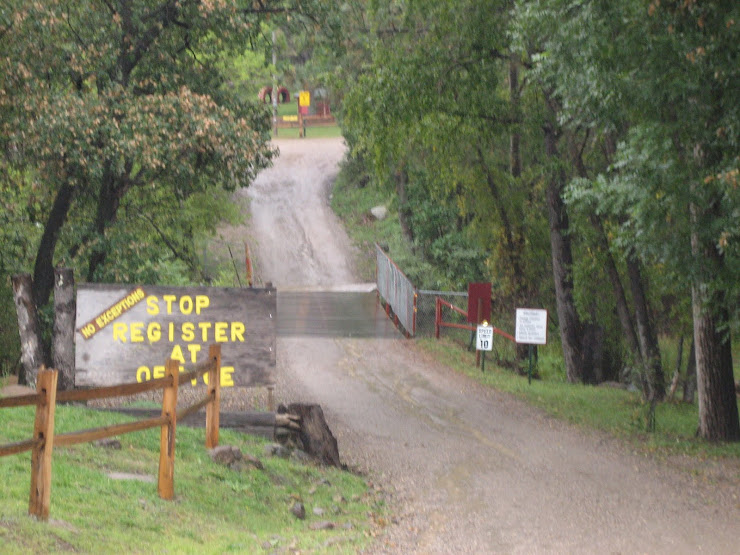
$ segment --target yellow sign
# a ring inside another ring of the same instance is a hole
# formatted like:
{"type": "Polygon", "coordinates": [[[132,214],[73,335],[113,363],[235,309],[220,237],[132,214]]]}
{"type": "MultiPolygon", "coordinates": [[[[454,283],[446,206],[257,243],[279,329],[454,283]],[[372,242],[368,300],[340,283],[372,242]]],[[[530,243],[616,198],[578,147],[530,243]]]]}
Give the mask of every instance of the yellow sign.
{"type": "Polygon", "coordinates": [[[302,107],[306,107],[310,106],[310,91],[300,91],[299,96],[299,106],[302,107]]]}
{"type": "Polygon", "coordinates": [[[287,116],[283,116],[282,119],[285,122],[297,122],[298,120],[298,116],[296,115],[285,115],[287,116]]]}

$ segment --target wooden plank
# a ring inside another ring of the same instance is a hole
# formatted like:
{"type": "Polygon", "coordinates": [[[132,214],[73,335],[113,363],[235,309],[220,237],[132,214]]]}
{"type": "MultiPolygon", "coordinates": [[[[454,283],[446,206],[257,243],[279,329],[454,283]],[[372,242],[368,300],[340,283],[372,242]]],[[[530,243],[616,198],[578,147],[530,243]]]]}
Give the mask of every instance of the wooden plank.
{"type": "MultiPolygon", "coordinates": [[[[213,397],[210,393],[199,401],[189,406],[184,408],[178,409],[177,414],[177,418],[178,422],[189,417],[194,414],[198,413],[198,411],[212,403],[213,397]]],[[[199,417],[202,419],[202,415],[199,417]]]]}
{"type": "Polygon", "coordinates": [[[55,440],[55,445],[60,446],[67,446],[81,443],[85,443],[152,428],[163,425],[169,422],[169,417],[165,416],[160,416],[142,420],[114,425],[56,435],[55,440]]]}
{"type": "Polygon", "coordinates": [[[28,440],[2,445],[0,447],[0,457],[16,454],[31,450],[39,446],[38,445],[39,441],[35,439],[30,439],[32,440],[28,440]]]}
{"type": "Polygon", "coordinates": [[[57,402],[86,401],[96,399],[128,396],[143,392],[159,389],[163,389],[171,384],[171,380],[168,376],[147,382],[137,383],[132,383],[87,389],[58,392],[57,397],[57,402]]]}
{"type": "Polygon", "coordinates": [[[141,286],[145,298],[125,311],[115,309],[132,291],[133,285],[82,284],[78,287],[77,308],[77,322],[90,322],[104,315],[98,330],[86,339],[80,330],[75,333],[76,351],[76,368],[75,383],[77,387],[113,386],[123,383],[150,381],[164,376],[163,361],[169,358],[180,360],[180,367],[207,358],[208,344],[219,343],[222,348],[221,386],[266,386],[275,384],[277,295],[274,288],[228,288],[141,286]]]}
{"type": "Polygon", "coordinates": [[[219,422],[220,400],[220,381],[217,377],[220,375],[221,361],[221,349],[220,345],[215,344],[210,346],[209,351],[209,358],[215,362],[213,369],[208,373],[208,394],[212,397],[212,401],[206,408],[206,447],[210,449],[217,447],[219,442],[219,422]]]}
{"type": "Polygon", "coordinates": [[[171,387],[165,388],[163,395],[162,410],[162,417],[168,417],[168,422],[161,427],[160,440],[160,453],[158,491],[160,498],[170,500],[174,498],[174,474],[175,452],[175,442],[177,411],[176,412],[179,368],[178,360],[168,359],[165,365],[166,374],[173,377],[173,383],[171,387]]]}
{"type": "Polygon", "coordinates": [[[26,394],[28,395],[12,396],[13,397],[0,398],[0,408],[7,408],[25,406],[33,405],[37,404],[38,400],[38,394],[26,394]]]}
{"type": "Polygon", "coordinates": [[[52,472],[52,454],[54,443],[54,425],[58,371],[44,369],[37,374],[37,390],[39,397],[36,412],[33,437],[37,443],[32,451],[31,470],[31,484],[29,504],[29,514],[41,520],[48,520],[50,504],[51,476],[52,472]]]}

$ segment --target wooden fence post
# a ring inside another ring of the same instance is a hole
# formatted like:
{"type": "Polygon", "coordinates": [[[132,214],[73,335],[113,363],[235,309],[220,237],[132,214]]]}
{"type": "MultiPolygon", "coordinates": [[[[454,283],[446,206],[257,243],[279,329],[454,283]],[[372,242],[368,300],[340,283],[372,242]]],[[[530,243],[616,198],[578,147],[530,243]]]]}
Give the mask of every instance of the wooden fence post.
{"type": "Polygon", "coordinates": [[[215,359],[215,367],[208,372],[208,394],[212,396],[212,400],[206,407],[206,447],[210,449],[217,447],[219,443],[220,391],[221,357],[221,346],[217,344],[212,344],[209,348],[209,360],[215,359]]]}
{"type": "Polygon", "coordinates": [[[56,396],[58,372],[54,370],[47,370],[42,367],[37,376],[37,392],[39,396],[37,403],[33,437],[39,443],[32,449],[31,470],[31,485],[29,507],[29,514],[41,520],[47,520],[49,515],[52,465],[52,454],[54,439],[54,427],[56,396]]]}
{"type": "Polygon", "coordinates": [[[179,361],[171,359],[167,359],[165,367],[165,376],[172,376],[172,385],[163,389],[162,416],[169,416],[169,421],[161,426],[159,474],[158,483],[158,492],[161,499],[171,500],[174,496],[174,471],[176,422],[177,416],[176,411],[179,374],[179,361]]]}

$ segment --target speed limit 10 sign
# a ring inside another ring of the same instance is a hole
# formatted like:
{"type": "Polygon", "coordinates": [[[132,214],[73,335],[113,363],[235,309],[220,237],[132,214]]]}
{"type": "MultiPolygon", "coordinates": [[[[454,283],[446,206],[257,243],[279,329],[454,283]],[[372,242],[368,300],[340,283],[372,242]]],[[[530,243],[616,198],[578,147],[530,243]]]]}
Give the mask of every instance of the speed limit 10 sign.
{"type": "Polygon", "coordinates": [[[493,339],[493,327],[491,326],[477,325],[476,343],[477,343],[476,349],[480,351],[492,351],[493,339]]]}

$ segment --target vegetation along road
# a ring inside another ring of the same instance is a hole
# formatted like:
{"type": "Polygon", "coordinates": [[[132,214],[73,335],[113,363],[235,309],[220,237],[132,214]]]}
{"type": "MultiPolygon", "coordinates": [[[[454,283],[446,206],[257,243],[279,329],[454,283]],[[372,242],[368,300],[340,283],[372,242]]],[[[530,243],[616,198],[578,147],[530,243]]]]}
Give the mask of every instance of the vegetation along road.
{"type": "MultiPolygon", "coordinates": [[[[410,341],[402,339],[279,338],[277,400],[321,403],[339,443],[341,457],[352,467],[365,471],[388,492],[394,521],[374,548],[379,552],[428,553],[459,552],[491,553],[502,552],[736,553],[740,503],[736,477],[720,473],[711,481],[694,477],[685,471],[631,452],[612,439],[578,430],[548,417],[507,396],[488,389],[444,367],[410,341]]],[[[341,139],[277,140],[281,153],[274,167],[262,173],[248,192],[252,208],[251,232],[258,276],[280,288],[342,286],[356,281],[351,262],[356,254],[329,207],[330,186],[345,148],[341,139]]]]}

